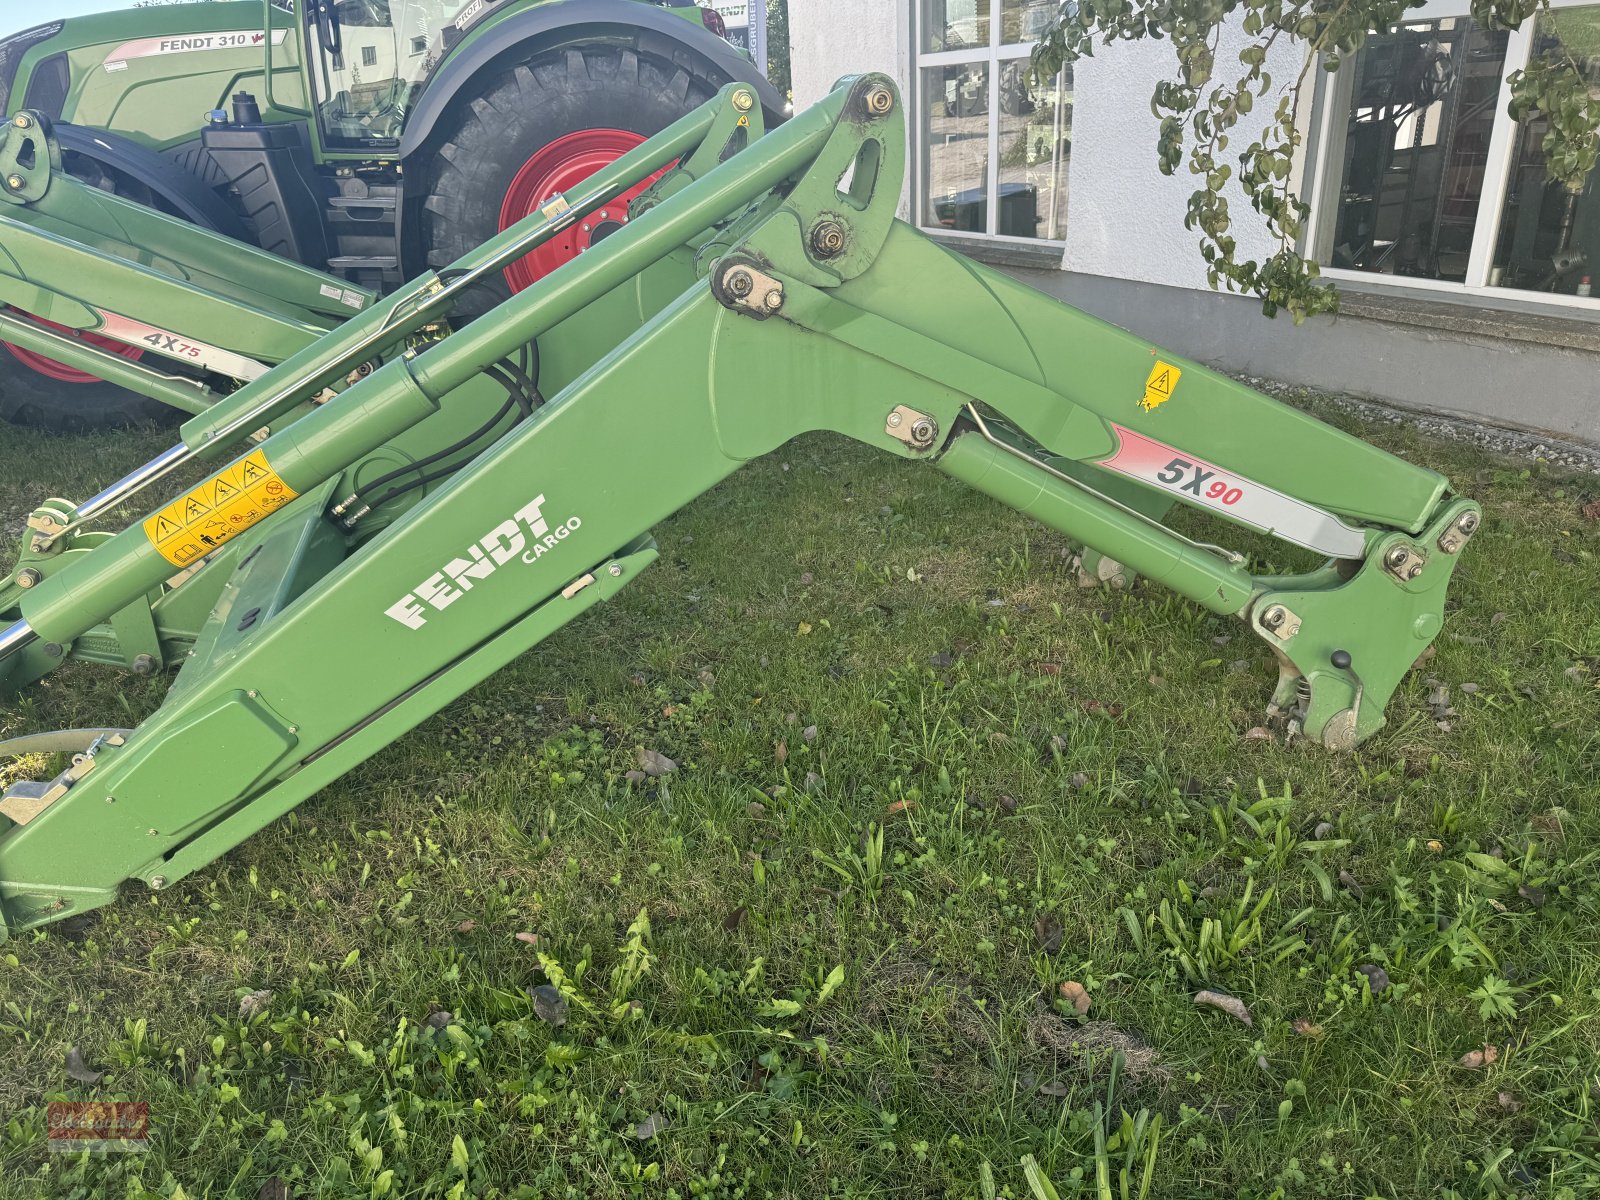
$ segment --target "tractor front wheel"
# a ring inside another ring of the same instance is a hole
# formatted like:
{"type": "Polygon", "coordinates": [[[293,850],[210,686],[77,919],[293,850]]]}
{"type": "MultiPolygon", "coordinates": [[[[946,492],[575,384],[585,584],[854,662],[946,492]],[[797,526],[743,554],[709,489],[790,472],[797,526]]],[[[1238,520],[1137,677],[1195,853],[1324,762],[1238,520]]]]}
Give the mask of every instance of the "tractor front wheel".
{"type": "MultiPolygon", "coordinates": [[[[436,157],[421,229],[431,267],[442,268],[543,207],[551,197],[566,191],[712,97],[719,85],[692,69],[641,50],[596,44],[535,54],[457,99],[436,157]]],[[[509,267],[497,287],[503,297],[521,290],[583,252],[627,221],[631,202],[650,181],[645,182],[509,267]]]]}

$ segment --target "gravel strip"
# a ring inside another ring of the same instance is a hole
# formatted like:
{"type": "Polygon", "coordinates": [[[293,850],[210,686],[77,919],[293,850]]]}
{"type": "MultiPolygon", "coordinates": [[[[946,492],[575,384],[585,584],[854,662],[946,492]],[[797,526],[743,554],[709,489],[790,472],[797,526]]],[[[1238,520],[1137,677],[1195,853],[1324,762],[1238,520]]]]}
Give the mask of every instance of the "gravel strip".
{"type": "Polygon", "coordinates": [[[1311,400],[1353,413],[1366,420],[1400,426],[1410,426],[1430,436],[1469,444],[1480,449],[1514,458],[1542,461],[1571,471],[1600,476],[1600,449],[1542,434],[1496,427],[1467,419],[1398,408],[1349,396],[1324,393],[1256,377],[1240,376],[1240,382],[1277,398],[1301,401],[1311,400]]]}

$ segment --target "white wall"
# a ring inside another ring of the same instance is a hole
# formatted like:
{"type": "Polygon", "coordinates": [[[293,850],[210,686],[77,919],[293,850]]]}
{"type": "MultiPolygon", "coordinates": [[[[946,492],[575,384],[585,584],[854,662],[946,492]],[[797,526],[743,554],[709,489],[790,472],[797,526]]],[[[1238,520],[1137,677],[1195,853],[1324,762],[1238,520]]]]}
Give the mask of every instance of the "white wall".
{"type": "MultiPolygon", "coordinates": [[[[1149,99],[1158,80],[1175,77],[1176,61],[1169,41],[1115,44],[1076,64],[1067,242],[1063,265],[1068,270],[1140,281],[1209,290],[1199,249],[1200,234],[1183,227],[1188,200],[1197,180],[1182,164],[1170,178],[1159,173],[1156,152],[1159,121],[1150,111],[1149,99]]],[[[1228,196],[1240,260],[1271,254],[1275,248],[1243,191],[1231,184],[1228,196]]],[[[1259,98],[1252,114],[1236,128],[1225,158],[1238,173],[1237,154],[1254,139],[1278,107],[1276,98],[1259,98]]],[[[1266,68],[1277,87],[1289,84],[1300,68],[1301,50],[1282,41],[1270,50],[1266,68]]],[[[1233,80],[1239,52],[1249,41],[1237,27],[1224,31],[1217,59],[1219,79],[1233,80]]]]}
{"type": "MultiPolygon", "coordinates": [[[[841,76],[874,71],[890,74],[896,81],[903,96],[910,96],[910,5],[908,0],[790,0],[789,8],[792,76],[795,110],[800,111],[824,97],[841,76]]],[[[909,177],[902,191],[898,215],[904,219],[909,215],[909,177]]],[[[908,130],[915,127],[914,114],[906,113],[908,130]]]]}
{"type": "MultiPolygon", "coordinates": [[[[1176,64],[1169,41],[1110,45],[1076,65],[1065,269],[1095,275],[1208,290],[1198,236],[1182,224],[1195,180],[1184,165],[1171,178],[1161,175],[1155,162],[1159,120],[1150,111],[1149,98],[1157,81],[1174,76],[1176,64]]],[[[822,96],[840,76],[865,70],[890,71],[908,92],[911,55],[910,0],[789,0],[796,108],[802,108],[822,96]]],[[[1274,250],[1260,219],[1236,185],[1228,194],[1241,258],[1260,257],[1274,250]]],[[[1281,42],[1270,51],[1266,67],[1278,87],[1292,82],[1302,60],[1299,46],[1281,42]]],[[[1236,154],[1254,139],[1276,108],[1275,98],[1258,99],[1253,115],[1237,128],[1229,152],[1237,174],[1236,154]]],[[[1218,56],[1220,78],[1236,66],[1238,51],[1249,41],[1237,27],[1224,32],[1218,56]]]]}
{"type": "Polygon", "coordinates": [[[801,110],[825,96],[840,76],[878,70],[893,75],[903,92],[908,92],[910,53],[909,34],[910,0],[790,0],[789,14],[795,109],[801,110]]]}

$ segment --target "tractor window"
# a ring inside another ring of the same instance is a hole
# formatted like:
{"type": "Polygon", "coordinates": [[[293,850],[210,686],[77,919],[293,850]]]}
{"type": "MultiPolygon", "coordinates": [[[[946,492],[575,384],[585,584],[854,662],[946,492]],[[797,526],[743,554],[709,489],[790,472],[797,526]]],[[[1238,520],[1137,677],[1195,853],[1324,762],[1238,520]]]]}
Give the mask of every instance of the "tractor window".
{"type": "Polygon", "coordinates": [[[307,0],[303,7],[318,53],[316,80],[324,139],[331,148],[363,148],[399,140],[416,91],[426,78],[442,47],[442,32],[472,0],[307,0]]]}

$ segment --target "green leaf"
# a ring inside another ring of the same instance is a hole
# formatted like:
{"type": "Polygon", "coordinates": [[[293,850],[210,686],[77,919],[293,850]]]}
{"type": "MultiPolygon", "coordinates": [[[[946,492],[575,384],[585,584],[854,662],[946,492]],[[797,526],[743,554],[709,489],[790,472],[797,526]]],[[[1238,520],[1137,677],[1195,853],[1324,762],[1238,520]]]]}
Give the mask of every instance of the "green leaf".
{"type": "Polygon", "coordinates": [[[842,963],[834,967],[825,980],[816,998],[816,1006],[821,1007],[845,980],[845,970],[842,963]]]}

